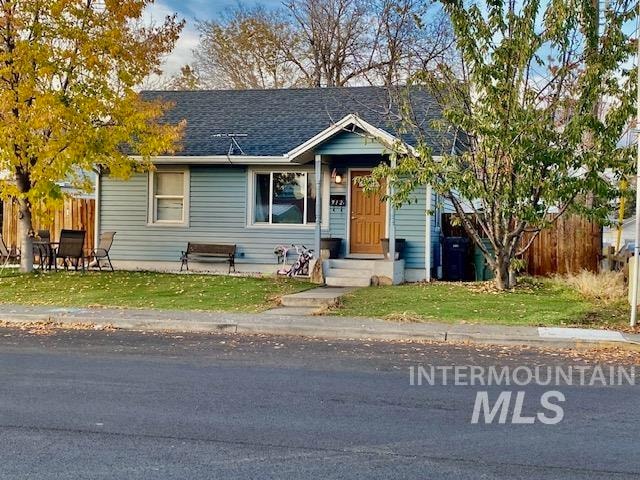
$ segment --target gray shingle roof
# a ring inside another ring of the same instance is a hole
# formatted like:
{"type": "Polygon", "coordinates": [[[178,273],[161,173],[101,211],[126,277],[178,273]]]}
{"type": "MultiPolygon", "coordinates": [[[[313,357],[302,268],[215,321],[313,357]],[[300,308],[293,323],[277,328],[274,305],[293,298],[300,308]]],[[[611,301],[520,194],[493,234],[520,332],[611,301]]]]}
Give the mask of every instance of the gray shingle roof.
{"type": "MultiPolygon", "coordinates": [[[[372,125],[396,135],[399,128],[396,103],[389,99],[398,98],[397,92],[390,94],[388,89],[377,87],[347,87],[342,88],[287,89],[277,90],[219,90],[197,91],[145,91],[140,94],[146,99],[162,99],[175,104],[165,115],[164,121],[173,124],[185,119],[187,124],[179,155],[193,156],[225,155],[229,152],[230,139],[215,134],[247,134],[237,140],[245,155],[256,156],[280,156],[295,148],[349,114],[355,114],[372,125]]],[[[424,137],[437,155],[444,148],[443,133],[433,130],[430,124],[432,120],[440,118],[441,112],[431,95],[423,90],[413,89],[411,95],[411,101],[416,117],[421,123],[424,137]]],[[[411,135],[400,135],[407,143],[416,144],[415,138],[411,135]]]]}

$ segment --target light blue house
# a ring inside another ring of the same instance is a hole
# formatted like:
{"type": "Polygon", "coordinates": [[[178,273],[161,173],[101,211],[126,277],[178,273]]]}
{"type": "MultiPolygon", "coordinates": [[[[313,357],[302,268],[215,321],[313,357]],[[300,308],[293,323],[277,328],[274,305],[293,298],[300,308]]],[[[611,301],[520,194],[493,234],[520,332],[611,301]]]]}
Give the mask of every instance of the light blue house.
{"type": "MultiPolygon", "coordinates": [[[[274,273],[278,267],[274,246],[302,243],[318,251],[325,238],[339,239],[339,258],[326,259],[323,265],[328,285],[368,285],[374,275],[395,283],[432,279],[440,264],[440,213],[448,204],[437,201],[429,185],[414,191],[414,202],[396,210],[379,195],[367,196],[352,179],[367,174],[375,165],[388,161],[391,148],[411,148],[417,141],[412,135],[396,135],[397,117],[393,91],[377,87],[230,91],[144,92],[145,98],[161,98],[174,103],[165,120],[173,124],[185,118],[187,125],[180,154],[154,157],[155,170],[121,182],[104,174],[97,182],[97,232],[117,231],[111,254],[117,268],[178,270],[180,254],[189,242],[237,245],[236,263],[238,271],[274,273]],[[382,239],[388,239],[388,255],[383,255],[382,239]]],[[[413,113],[436,156],[449,148],[447,138],[430,127],[431,121],[440,117],[438,108],[428,93],[416,90],[410,94],[413,113]]],[[[202,270],[225,269],[224,264],[191,265],[202,270]]]]}

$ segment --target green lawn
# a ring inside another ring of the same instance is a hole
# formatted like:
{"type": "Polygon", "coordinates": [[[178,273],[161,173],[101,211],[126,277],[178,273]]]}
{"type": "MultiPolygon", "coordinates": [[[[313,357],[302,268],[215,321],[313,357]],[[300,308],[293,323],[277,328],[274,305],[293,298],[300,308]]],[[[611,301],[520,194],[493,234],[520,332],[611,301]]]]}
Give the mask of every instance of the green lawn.
{"type": "MultiPolygon", "coordinates": [[[[276,305],[280,296],[314,287],[309,283],[290,279],[269,277],[263,278],[189,274],[183,275],[145,272],[83,273],[70,272],[21,274],[11,270],[0,273],[0,303],[73,307],[118,307],[240,312],[259,312],[276,305]]],[[[399,321],[432,321],[524,325],[583,325],[587,326],[624,325],[627,319],[627,308],[624,301],[611,305],[604,305],[583,298],[573,290],[558,281],[524,279],[523,286],[512,292],[496,293],[481,284],[444,283],[420,284],[359,289],[344,298],[341,304],[330,313],[339,315],[376,317],[399,321]]]]}
{"type": "Polygon", "coordinates": [[[390,287],[371,287],[358,290],[343,298],[342,304],[331,313],[346,316],[368,316],[386,318],[399,321],[432,321],[522,325],[576,325],[603,326],[607,323],[617,325],[626,321],[626,306],[623,302],[606,306],[584,299],[571,289],[551,280],[534,281],[526,280],[527,285],[512,292],[503,293],[482,291],[478,284],[456,284],[452,283],[412,284],[390,287]]]}
{"type": "Polygon", "coordinates": [[[5,270],[0,276],[0,303],[86,307],[91,306],[221,311],[250,312],[262,311],[276,305],[278,297],[314,286],[306,282],[281,278],[263,278],[186,274],[181,275],[144,272],[92,272],[82,273],[70,272],[22,274],[5,270]]]}

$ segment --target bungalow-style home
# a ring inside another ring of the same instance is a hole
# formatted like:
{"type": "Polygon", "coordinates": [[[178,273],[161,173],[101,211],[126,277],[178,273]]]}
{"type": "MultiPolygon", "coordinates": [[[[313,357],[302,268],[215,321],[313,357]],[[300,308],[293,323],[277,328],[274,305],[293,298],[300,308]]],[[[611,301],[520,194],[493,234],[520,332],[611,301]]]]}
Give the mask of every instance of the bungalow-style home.
{"type": "MultiPolygon", "coordinates": [[[[188,242],[236,245],[236,267],[238,271],[275,273],[278,266],[274,248],[279,245],[303,244],[316,251],[331,245],[332,257],[323,263],[327,285],[368,285],[374,275],[394,282],[430,280],[440,265],[440,212],[449,206],[437,200],[428,185],[415,190],[412,203],[395,210],[382,194],[368,196],[353,178],[367,175],[374,166],[389,161],[392,148],[412,148],[418,142],[412,134],[399,135],[397,102],[387,89],[375,87],[226,91],[143,91],[144,98],[160,98],[173,104],[164,121],[175,123],[186,119],[186,129],[179,154],[154,157],[155,170],[121,182],[104,174],[97,182],[97,232],[118,231],[111,253],[115,266],[130,269],[177,269],[188,242]]],[[[409,95],[414,117],[436,156],[451,149],[451,139],[431,126],[441,116],[437,105],[427,92],[413,89],[409,95]]],[[[226,269],[225,264],[190,264],[191,269],[226,269]]]]}

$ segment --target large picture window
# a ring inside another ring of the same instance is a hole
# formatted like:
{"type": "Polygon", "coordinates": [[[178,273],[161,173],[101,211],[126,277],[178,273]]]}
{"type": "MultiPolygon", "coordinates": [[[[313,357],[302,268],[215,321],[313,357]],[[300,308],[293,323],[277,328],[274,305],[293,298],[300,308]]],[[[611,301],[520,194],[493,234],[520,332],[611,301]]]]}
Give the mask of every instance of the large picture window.
{"type": "Polygon", "coordinates": [[[150,174],[150,210],[149,215],[150,223],[155,224],[168,224],[183,225],[187,223],[188,211],[188,170],[174,170],[168,171],[158,170],[150,174]]]}
{"type": "Polygon", "coordinates": [[[253,224],[292,224],[301,225],[315,223],[316,210],[315,205],[316,197],[315,174],[311,172],[261,172],[254,175],[253,224]]]}

